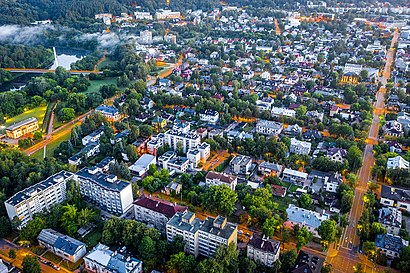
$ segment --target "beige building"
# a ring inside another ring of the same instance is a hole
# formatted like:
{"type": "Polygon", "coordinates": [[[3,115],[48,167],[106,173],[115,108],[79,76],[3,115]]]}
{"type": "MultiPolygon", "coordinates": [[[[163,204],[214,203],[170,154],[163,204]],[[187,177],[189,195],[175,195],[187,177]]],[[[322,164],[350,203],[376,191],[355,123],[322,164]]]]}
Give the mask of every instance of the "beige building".
{"type": "Polygon", "coordinates": [[[32,117],[25,120],[16,123],[6,128],[6,133],[7,137],[15,139],[20,138],[20,137],[33,132],[37,131],[39,128],[38,122],[36,118],[32,117]]]}

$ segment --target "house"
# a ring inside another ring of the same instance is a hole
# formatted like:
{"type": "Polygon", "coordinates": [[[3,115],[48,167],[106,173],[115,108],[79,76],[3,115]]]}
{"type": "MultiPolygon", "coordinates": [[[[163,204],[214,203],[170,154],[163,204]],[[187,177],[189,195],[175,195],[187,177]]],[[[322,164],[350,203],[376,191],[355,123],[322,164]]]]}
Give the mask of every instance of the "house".
{"type": "Polygon", "coordinates": [[[320,273],[324,263],[324,258],[321,257],[311,253],[301,250],[298,255],[296,259],[295,265],[291,273],[320,273]]]}
{"type": "Polygon", "coordinates": [[[377,234],[375,242],[377,251],[379,251],[390,259],[399,258],[401,253],[401,251],[404,246],[408,246],[408,242],[404,240],[399,236],[394,235],[390,234],[377,234]]]}
{"type": "Polygon", "coordinates": [[[271,185],[272,193],[274,196],[285,197],[286,195],[287,189],[285,187],[273,184],[271,185]]]}
{"type": "Polygon", "coordinates": [[[168,79],[161,78],[158,82],[160,87],[170,87],[172,85],[172,81],[168,79]]]}
{"type": "Polygon", "coordinates": [[[100,138],[104,133],[104,126],[101,126],[101,127],[97,129],[88,135],[82,138],[82,144],[85,146],[91,142],[98,142],[100,138]]]}
{"type": "Polygon", "coordinates": [[[402,213],[399,209],[390,207],[382,207],[379,211],[378,222],[382,224],[382,226],[387,229],[386,230],[388,234],[399,235],[400,230],[402,226],[402,213]]]}
{"type": "Polygon", "coordinates": [[[152,137],[147,143],[147,149],[148,153],[153,154],[151,155],[156,155],[157,150],[161,147],[164,146],[165,136],[165,135],[161,133],[157,135],[152,137]]]}
{"type": "Polygon", "coordinates": [[[334,148],[330,148],[327,150],[326,157],[333,161],[340,162],[338,163],[342,163],[344,162],[347,155],[347,151],[345,149],[333,147],[334,148]]]}
{"type": "Polygon", "coordinates": [[[213,172],[215,171],[212,171],[208,172],[205,178],[205,184],[208,186],[227,185],[231,190],[235,190],[237,183],[237,178],[236,176],[223,173],[213,172]]]}
{"type": "Polygon", "coordinates": [[[285,108],[277,107],[273,107],[271,111],[272,118],[273,117],[279,117],[283,116],[290,117],[295,117],[296,113],[294,110],[292,110],[285,108]]]}
{"type": "Polygon", "coordinates": [[[87,159],[96,155],[100,152],[99,147],[100,149],[100,145],[99,141],[95,142],[90,142],[83,148],[77,153],[68,159],[68,163],[75,166],[79,166],[82,162],[82,159],[85,158],[87,159]]]}
{"type": "Polygon", "coordinates": [[[118,121],[121,119],[121,115],[118,109],[113,106],[101,105],[94,110],[97,112],[101,113],[107,120],[111,122],[118,121]]]}
{"type": "Polygon", "coordinates": [[[289,204],[289,206],[286,210],[288,217],[287,221],[283,224],[288,228],[293,228],[294,225],[299,225],[300,227],[304,227],[316,237],[320,237],[316,229],[321,225],[322,221],[330,219],[328,214],[323,214],[298,207],[293,204],[289,204]]]}
{"type": "Polygon", "coordinates": [[[296,137],[301,135],[302,131],[302,128],[297,124],[293,125],[288,125],[286,129],[284,131],[285,135],[294,136],[296,137]]]}
{"type": "Polygon", "coordinates": [[[317,130],[308,130],[302,134],[303,138],[308,141],[318,141],[322,139],[322,134],[317,130]]]}
{"type": "Polygon", "coordinates": [[[405,210],[410,213],[410,190],[398,188],[382,185],[381,194],[381,198],[380,203],[383,205],[391,207],[395,207],[401,210],[405,210]]]}
{"type": "Polygon", "coordinates": [[[406,160],[400,156],[395,156],[397,157],[389,158],[388,157],[387,165],[387,169],[410,169],[410,165],[409,161],[406,160]]]}
{"type": "Polygon", "coordinates": [[[282,165],[267,162],[263,161],[265,162],[260,163],[258,167],[258,170],[261,174],[266,175],[271,175],[280,176],[283,168],[282,165]]]}
{"type": "Polygon", "coordinates": [[[278,122],[265,120],[259,120],[256,125],[256,131],[261,134],[272,136],[276,136],[280,134],[281,133],[283,128],[283,124],[278,122]]]}
{"type": "Polygon", "coordinates": [[[140,178],[143,178],[147,173],[149,169],[150,165],[155,165],[156,163],[156,157],[152,155],[148,154],[143,154],[135,163],[128,167],[132,174],[140,178]]]}
{"type": "Polygon", "coordinates": [[[300,185],[304,185],[307,179],[308,175],[307,173],[302,172],[294,170],[287,168],[285,168],[285,169],[283,172],[282,180],[286,182],[289,182],[300,185]]]}
{"type": "Polygon", "coordinates": [[[265,237],[261,238],[256,236],[253,236],[248,243],[247,248],[247,257],[265,266],[272,267],[279,258],[280,252],[280,242],[272,239],[266,238],[265,237]]]}
{"type": "Polygon", "coordinates": [[[14,139],[16,139],[28,134],[32,133],[38,130],[39,130],[38,120],[34,117],[31,117],[16,123],[7,127],[5,129],[7,137],[14,139]]]}
{"type": "Polygon", "coordinates": [[[110,250],[109,247],[100,243],[92,249],[84,258],[85,269],[91,272],[98,273],[142,273],[142,262],[135,258],[131,257],[127,257],[123,255],[118,253],[110,250]]]}
{"type": "Polygon", "coordinates": [[[190,163],[189,159],[185,157],[176,156],[174,157],[167,159],[169,160],[163,161],[163,168],[164,168],[171,172],[172,171],[176,172],[177,173],[185,173],[190,165],[190,163]]]}
{"type": "Polygon", "coordinates": [[[250,173],[250,169],[252,164],[252,158],[248,156],[241,155],[237,155],[231,160],[229,164],[231,169],[234,174],[243,174],[245,175],[250,173]]]}
{"type": "Polygon", "coordinates": [[[163,128],[167,125],[167,120],[161,117],[156,116],[152,121],[152,125],[155,129],[159,130],[163,128]]]}
{"type": "Polygon", "coordinates": [[[291,143],[289,149],[290,149],[290,153],[293,153],[301,155],[306,155],[310,153],[311,147],[311,143],[309,142],[304,141],[300,141],[295,138],[291,138],[291,143]]]}
{"type": "Polygon", "coordinates": [[[399,112],[397,116],[397,122],[398,122],[403,125],[402,126],[405,132],[409,132],[410,128],[410,113],[404,112],[399,112]]]}
{"type": "Polygon", "coordinates": [[[174,195],[179,195],[181,192],[182,188],[182,184],[181,184],[171,181],[167,186],[166,185],[162,191],[162,193],[163,193],[167,195],[176,194],[174,195]]]}
{"type": "Polygon", "coordinates": [[[343,183],[343,179],[342,175],[336,172],[337,173],[330,173],[330,175],[325,177],[324,179],[323,188],[325,191],[330,192],[336,193],[339,186],[339,185],[343,183]]]}
{"type": "Polygon", "coordinates": [[[404,130],[402,124],[395,120],[390,120],[392,121],[387,121],[383,127],[386,135],[396,137],[400,137],[404,135],[404,130]]]}
{"type": "Polygon", "coordinates": [[[86,244],[83,243],[75,239],[51,229],[43,229],[40,233],[37,238],[40,246],[46,248],[51,252],[60,257],[73,263],[75,263],[80,259],[86,254],[86,244]]]}
{"type": "Polygon", "coordinates": [[[108,157],[106,157],[95,165],[96,169],[97,167],[100,172],[106,172],[110,169],[109,168],[110,165],[115,163],[115,161],[114,157],[106,156],[108,157]]]}
{"type": "Polygon", "coordinates": [[[209,109],[205,110],[200,111],[200,120],[206,122],[210,123],[215,124],[218,122],[219,118],[219,112],[209,109]]]}
{"type": "Polygon", "coordinates": [[[114,135],[114,139],[111,139],[110,142],[113,146],[116,143],[122,142],[130,133],[131,132],[127,129],[122,131],[118,133],[117,133],[114,135]]]}
{"type": "Polygon", "coordinates": [[[135,220],[144,223],[157,229],[162,233],[165,234],[166,230],[166,223],[178,212],[182,212],[182,213],[186,211],[186,207],[182,206],[156,198],[150,196],[142,195],[133,203],[134,208],[135,220]]]}

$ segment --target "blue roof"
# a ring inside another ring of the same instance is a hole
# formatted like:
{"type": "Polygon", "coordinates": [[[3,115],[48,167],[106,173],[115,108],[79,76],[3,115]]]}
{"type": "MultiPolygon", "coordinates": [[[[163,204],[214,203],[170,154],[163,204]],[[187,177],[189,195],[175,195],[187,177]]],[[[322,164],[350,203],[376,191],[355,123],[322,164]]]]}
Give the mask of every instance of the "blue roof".
{"type": "Polygon", "coordinates": [[[107,114],[114,115],[119,113],[119,110],[116,108],[112,106],[102,105],[101,105],[97,107],[96,110],[97,111],[107,114]]]}

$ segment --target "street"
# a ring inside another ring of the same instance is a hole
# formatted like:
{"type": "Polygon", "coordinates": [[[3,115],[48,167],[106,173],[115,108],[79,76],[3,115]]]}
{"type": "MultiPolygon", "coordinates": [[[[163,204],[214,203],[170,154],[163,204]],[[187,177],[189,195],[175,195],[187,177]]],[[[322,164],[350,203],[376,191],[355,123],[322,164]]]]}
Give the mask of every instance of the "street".
{"type": "MultiPolygon", "coordinates": [[[[356,187],[351,211],[349,217],[349,224],[345,229],[340,241],[338,250],[334,249],[334,243],[331,247],[334,250],[329,250],[327,261],[333,265],[334,272],[339,273],[352,272],[355,265],[362,263],[365,267],[366,272],[373,272],[375,266],[365,256],[358,253],[360,245],[360,239],[357,228],[357,224],[362,214],[364,206],[363,197],[367,190],[368,182],[371,178],[371,169],[374,164],[373,145],[378,143],[377,141],[379,129],[379,115],[384,111],[384,95],[386,91],[385,85],[390,77],[390,68],[394,59],[394,51],[389,48],[386,58],[386,62],[382,78],[381,79],[382,86],[378,91],[376,95],[376,101],[374,105],[374,110],[373,117],[367,140],[367,144],[363,153],[363,164],[358,173],[359,181],[356,187]]],[[[398,30],[395,30],[391,44],[391,48],[395,45],[399,36],[398,30]]]]}

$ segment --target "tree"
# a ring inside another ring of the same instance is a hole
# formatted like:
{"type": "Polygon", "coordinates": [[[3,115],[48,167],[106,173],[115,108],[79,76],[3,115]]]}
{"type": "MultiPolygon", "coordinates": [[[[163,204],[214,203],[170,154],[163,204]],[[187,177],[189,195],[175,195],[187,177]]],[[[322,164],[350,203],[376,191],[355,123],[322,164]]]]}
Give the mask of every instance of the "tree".
{"type": "Polygon", "coordinates": [[[167,272],[174,273],[188,273],[192,272],[192,269],[195,268],[196,264],[195,258],[191,255],[184,254],[186,253],[184,252],[180,252],[172,255],[171,256],[169,260],[166,264],[167,272]]]}
{"type": "Polygon", "coordinates": [[[147,260],[151,260],[155,259],[157,254],[156,251],[156,246],[155,242],[152,238],[148,236],[144,236],[141,241],[140,246],[139,244],[138,250],[140,254],[142,259],[147,260]]]}
{"type": "Polygon", "coordinates": [[[354,273],[364,273],[365,271],[363,264],[359,263],[357,265],[353,267],[354,269],[354,273]]]}
{"type": "Polygon", "coordinates": [[[61,225],[65,231],[69,236],[73,236],[76,234],[78,227],[78,210],[76,206],[68,204],[62,207],[64,212],[60,220],[61,224],[61,225]]]}
{"type": "Polygon", "coordinates": [[[24,226],[21,230],[19,238],[20,241],[27,241],[33,244],[35,244],[37,236],[38,236],[42,229],[46,228],[46,224],[44,219],[40,216],[36,216],[33,220],[29,221],[26,226],[24,226]]]}
{"type": "Polygon", "coordinates": [[[294,267],[296,262],[297,254],[295,250],[293,249],[283,253],[280,257],[281,265],[281,271],[279,272],[285,272],[283,273],[290,272],[294,267]]]}
{"type": "Polygon", "coordinates": [[[59,120],[65,122],[65,121],[69,121],[73,119],[74,119],[75,115],[75,110],[72,108],[63,108],[58,112],[58,116],[59,120]]]}
{"type": "Polygon", "coordinates": [[[255,272],[257,268],[257,264],[254,261],[247,257],[241,257],[243,258],[239,259],[239,263],[238,268],[239,272],[244,273],[251,273],[255,272]]]}
{"type": "Polygon", "coordinates": [[[301,228],[297,225],[294,226],[294,231],[297,242],[296,247],[298,251],[309,242],[313,239],[313,234],[307,230],[308,229],[304,226],[301,228]]]}
{"type": "Polygon", "coordinates": [[[349,212],[352,206],[354,197],[354,193],[353,190],[345,190],[342,192],[341,205],[341,211],[342,213],[346,213],[349,212]]]}
{"type": "Polygon", "coordinates": [[[35,256],[28,255],[24,257],[22,265],[23,270],[21,271],[24,273],[41,273],[40,264],[38,260],[38,258],[39,257],[35,256]]]}
{"type": "Polygon", "coordinates": [[[298,202],[300,207],[307,209],[310,209],[312,205],[312,200],[310,195],[306,193],[302,193],[302,194],[299,199],[298,202]]]}
{"type": "Polygon", "coordinates": [[[204,193],[201,197],[203,201],[202,203],[204,207],[212,211],[217,211],[221,214],[227,216],[231,215],[234,212],[237,199],[237,194],[226,185],[222,184],[224,185],[212,186],[206,189],[204,193]]]}
{"type": "Polygon", "coordinates": [[[8,253],[9,258],[11,259],[15,259],[17,255],[15,250],[14,249],[10,249],[8,253]]]}
{"type": "Polygon", "coordinates": [[[11,233],[12,229],[11,224],[9,220],[6,216],[1,216],[0,219],[0,237],[3,238],[7,237],[11,233]]]}
{"type": "Polygon", "coordinates": [[[263,233],[268,237],[273,237],[274,233],[280,230],[283,222],[279,215],[276,215],[272,217],[267,219],[266,219],[262,227],[263,233]]]}
{"type": "Polygon", "coordinates": [[[337,233],[337,223],[333,220],[324,220],[318,228],[317,231],[321,238],[321,243],[324,248],[327,249],[328,245],[333,242],[335,241],[337,233]]]}
{"type": "Polygon", "coordinates": [[[374,259],[376,254],[376,247],[375,242],[366,241],[363,245],[363,251],[370,259],[374,259]]]}
{"type": "Polygon", "coordinates": [[[349,165],[350,169],[353,171],[355,171],[359,169],[362,165],[362,151],[355,145],[354,145],[350,147],[348,151],[347,158],[349,165]]]}
{"type": "Polygon", "coordinates": [[[78,214],[78,223],[80,227],[84,226],[85,225],[91,221],[95,216],[95,212],[91,209],[87,208],[85,208],[81,210],[80,211],[78,214]]]}
{"type": "Polygon", "coordinates": [[[297,109],[296,107],[295,113],[296,111],[296,116],[297,118],[301,118],[305,117],[307,111],[307,107],[303,105],[299,106],[297,109]]]}
{"type": "Polygon", "coordinates": [[[368,183],[368,190],[373,193],[374,193],[378,190],[380,186],[377,183],[370,181],[368,183]]]}

